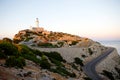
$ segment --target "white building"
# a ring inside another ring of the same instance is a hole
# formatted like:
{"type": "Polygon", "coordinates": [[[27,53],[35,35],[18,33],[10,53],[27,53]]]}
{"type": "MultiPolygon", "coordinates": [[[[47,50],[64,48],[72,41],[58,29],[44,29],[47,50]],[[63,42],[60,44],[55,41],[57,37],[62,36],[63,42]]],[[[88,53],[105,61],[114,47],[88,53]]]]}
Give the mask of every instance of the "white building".
{"type": "Polygon", "coordinates": [[[36,26],[35,27],[31,27],[32,30],[37,32],[41,32],[45,30],[43,29],[45,28],[39,27],[39,21],[37,17],[35,22],[36,24],[36,26]]]}

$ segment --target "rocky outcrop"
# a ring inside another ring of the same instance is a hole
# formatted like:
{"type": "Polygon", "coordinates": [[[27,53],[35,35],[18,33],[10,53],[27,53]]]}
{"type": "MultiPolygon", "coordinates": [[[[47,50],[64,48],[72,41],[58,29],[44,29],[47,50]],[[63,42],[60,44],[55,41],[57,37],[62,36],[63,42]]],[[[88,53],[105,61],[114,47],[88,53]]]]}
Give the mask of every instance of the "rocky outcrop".
{"type": "Polygon", "coordinates": [[[67,47],[71,46],[78,47],[86,47],[91,45],[94,41],[91,40],[91,39],[79,37],[79,36],[69,34],[60,32],[55,32],[49,31],[42,29],[43,30],[36,28],[34,29],[28,29],[19,31],[18,34],[15,35],[13,40],[14,40],[15,43],[19,43],[35,46],[39,46],[44,44],[42,43],[49,43],[53,45],[52,48],[53,46],[56,47],[64,47],[68,46],[67,47]]]}

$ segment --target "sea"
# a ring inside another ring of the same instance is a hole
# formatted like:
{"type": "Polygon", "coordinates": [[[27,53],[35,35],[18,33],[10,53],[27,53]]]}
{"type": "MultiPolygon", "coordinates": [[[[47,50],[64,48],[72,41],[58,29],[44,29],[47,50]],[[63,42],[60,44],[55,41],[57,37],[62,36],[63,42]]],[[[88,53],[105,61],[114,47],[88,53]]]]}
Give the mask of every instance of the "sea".
{"type": "Polygon", "coordinates": [[[99,41],[102,45],[107,46],[113,47],[117,49],[119,56],[120,54],[120,41],[99,41]]]}

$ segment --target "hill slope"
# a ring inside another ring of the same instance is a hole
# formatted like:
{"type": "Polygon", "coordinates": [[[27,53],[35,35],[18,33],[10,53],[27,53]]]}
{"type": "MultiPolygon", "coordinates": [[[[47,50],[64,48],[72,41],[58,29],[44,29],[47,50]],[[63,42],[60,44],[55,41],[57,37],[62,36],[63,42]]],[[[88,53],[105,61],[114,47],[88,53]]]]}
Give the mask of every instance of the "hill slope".
{"type": "MultiPolygon", "coordinates": [[[[37,27],[37,28],[22,30],[17,33],[14,38],[13,41],[7,38],[5,38],[2,40],[0,40],[0,79],[5,80],[13,79],[18,80],[67,80],[91,80],[84,72],[82,68],[86,63],[92,60],[103,53],[103,52],[107,50],[109,48],[104,46],[99,43],[87,38],[83,38],[78,36],[60,32],[57,32],[47,31],[42,28],[37,27]]],[[[106,80],[110,80],[110,79],[112,75],[112,79],[119,80],[120,70],[120,59],[116,51],[115,51],[100,63],[96,68],[100,75],[106,80]],[[110,64],[108,65],[106,67],[106,64],[110,64]],[[115,64],[113,63],[116,62],[115,64]]]]}

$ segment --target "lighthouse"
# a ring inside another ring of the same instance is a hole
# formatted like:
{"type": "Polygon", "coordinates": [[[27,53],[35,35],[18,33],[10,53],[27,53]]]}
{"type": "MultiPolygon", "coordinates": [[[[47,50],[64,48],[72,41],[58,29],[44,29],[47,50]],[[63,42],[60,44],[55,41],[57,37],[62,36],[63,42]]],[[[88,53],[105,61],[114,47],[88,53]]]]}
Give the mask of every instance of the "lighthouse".
{"type": "Polygon", "coordinates": [[[44,28],[39,26],[39,21],[37,17],[35,21],[35,26],[34,27],[30,26],[30,30],[37,33],[48,34],[50,34],[50,31],[44,30],[44,28]]]}
{"type": "Polygon", "coordinates": [[[44,30],[45,29],[39,26],[39,22],[38,18],[36,18],[35,25],[35,27],[30,26],[30,28],[32,31],[39,32],[43,32],[44,30]]]}
{"type": "Polygon", "coordinates": [[[39,21],[37,17],[36,20],[36,27],[39,27],[39,21]]]}

